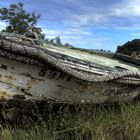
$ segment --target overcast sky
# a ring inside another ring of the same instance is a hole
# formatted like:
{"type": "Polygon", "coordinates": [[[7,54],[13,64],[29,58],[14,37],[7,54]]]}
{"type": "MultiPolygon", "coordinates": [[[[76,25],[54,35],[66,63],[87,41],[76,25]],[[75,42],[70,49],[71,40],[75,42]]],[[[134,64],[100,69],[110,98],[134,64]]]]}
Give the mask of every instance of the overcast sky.
{"type": "MultiPolygon", "coordinates": [[[[117,46],[122,44],[128,41],[136,38],[140,38],[140,0],[21,0],[23,1],[15,0],[0,0],[0,8],[9,6],[10,3],[16,3],[20,2],[24,3],[24,8],[29,12],[37,11],[36,12],[42,15],[38,23],[38,26],[42,27],[43,30],[47,38],[53,38],[56,36],[60,36],[63,42],[68,42],[78,47],[97,49],[103,49],[108,50],[115,51],[117,46]]],[[[4,22],[0,21],[0,30],[6,26],[4,22]]]]}

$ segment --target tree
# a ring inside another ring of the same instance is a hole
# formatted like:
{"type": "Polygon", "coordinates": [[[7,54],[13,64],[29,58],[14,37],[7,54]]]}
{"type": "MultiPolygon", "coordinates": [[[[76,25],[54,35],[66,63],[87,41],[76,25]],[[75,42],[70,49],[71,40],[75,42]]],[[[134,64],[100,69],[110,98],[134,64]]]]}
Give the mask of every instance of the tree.
{"type": "Polygon", "coordinates": [[[37,22],[40,17],[40,15],[35,13],[36,12],[30,13],[28,13],[25,11],[23,6],[25,6],[21,3],[17,3],[19,4],[12,4],[8,7],[10,8],[0,8],[0,20],[2,20],[8,22],[9,24],[4,31],[9,32],[11,32],[19,34],[23,34],[28,31],[29,28],[34,27],[37,23],[37,22]]]}
{"type": "Polygon", "coordinates": [[[56,43],[54,43],[54,39],[52,39],[48,42],[53,45],[56,43]]]}
{"type": "Polygon", "coordinates": [[[136,55],[140,55],[140,39],[135,39],[131,41],[129,41],[121,46],[119,46],[117,47],[117,51],[115,52],[125,54],[127,55],[131,55],[130,56],[134,54],[136,51],[136,55]]]}
{"type": "Polygon", "coordinates": [[[65,43],[64,46],[66,47],[70,47],[70,44],[69,43],[65,43]]]}
{"type": "Polygon", "coordinates": [[[59,36],[55,38],[55,41],[56,45],[62,45],[61,42],[61,40],[59,36]]]}
{"type": "Polygon", "coordinates": [[[49,39],[47,38],[45,38],[45,42],[48,43],[49,43],[49,39]]]}

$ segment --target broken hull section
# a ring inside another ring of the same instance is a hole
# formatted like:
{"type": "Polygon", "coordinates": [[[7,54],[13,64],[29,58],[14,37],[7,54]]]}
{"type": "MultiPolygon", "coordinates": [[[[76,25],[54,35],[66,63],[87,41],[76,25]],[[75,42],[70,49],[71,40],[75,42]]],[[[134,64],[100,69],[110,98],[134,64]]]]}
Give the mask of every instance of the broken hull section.
{"type": "Polygon", "coordinates": [[[131,100],[133,99],[140,94],[140,91],[139,86],[116,83],[114,81],[97,83],[93,82],[83,81],[58,70],[55,68],[49,65],[45,65],[45,67],[41,67],[34,65],[27,64],[23,64],[23,63],[1,57],[0,58],[0,102],[6,102],[13,99],[19,100],[30,101],[52,100],[56,102],[73,104],[71,103],[97,103],[125,101],[131,100]]]}

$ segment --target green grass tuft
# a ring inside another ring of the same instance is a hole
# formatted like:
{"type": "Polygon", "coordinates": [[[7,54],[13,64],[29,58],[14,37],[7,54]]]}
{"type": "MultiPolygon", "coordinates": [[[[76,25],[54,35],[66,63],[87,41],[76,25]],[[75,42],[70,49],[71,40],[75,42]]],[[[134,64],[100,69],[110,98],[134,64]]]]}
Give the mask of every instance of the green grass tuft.
{"type": "MultiPolygon", "coordinates": [[[[124,104],[119,106],[119,107],[114,105],[110,106],[105,106],[101,105],[97,106],[92,106],[94,105],[84,107],[79,111],[71,113],[67,107],[65,110],[61,111],[60,110],[58,114],[52,115],[50,112],[46,120],[39,123],[35,123],[28,126],[26,129],[22,126],[11,126],[7,125],[6,127],[1,127],[0,130],[0,140],[140,140],[140,103],[138,102],[136,103],[124,104]]],[[[26,122],[29,124],[29,121],[26,122]]]]}

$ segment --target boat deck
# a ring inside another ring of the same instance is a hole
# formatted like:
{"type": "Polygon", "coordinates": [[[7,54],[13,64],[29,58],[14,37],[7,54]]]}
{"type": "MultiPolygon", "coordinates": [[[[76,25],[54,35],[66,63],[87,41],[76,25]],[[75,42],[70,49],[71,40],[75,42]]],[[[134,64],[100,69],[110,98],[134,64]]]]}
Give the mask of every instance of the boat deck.
{"type": "Polygon", "coordinates": [[[138,66],[136,66],[132,64],[124,62],[123,61],[112,58],[111,59],[106,57],[94,54],[90,54],[90,53],[78,50],[68,49],[70,48],[61,47],[50,45],[44,43],[45,48],[46,48],[51,51],[59,53],[70,56],[76,58],[77,58],[81,60],[92,62],[108,67],[115,68],[119,66],[119,67],[133,71],[140,71],[140,67],[138,66]]]}

